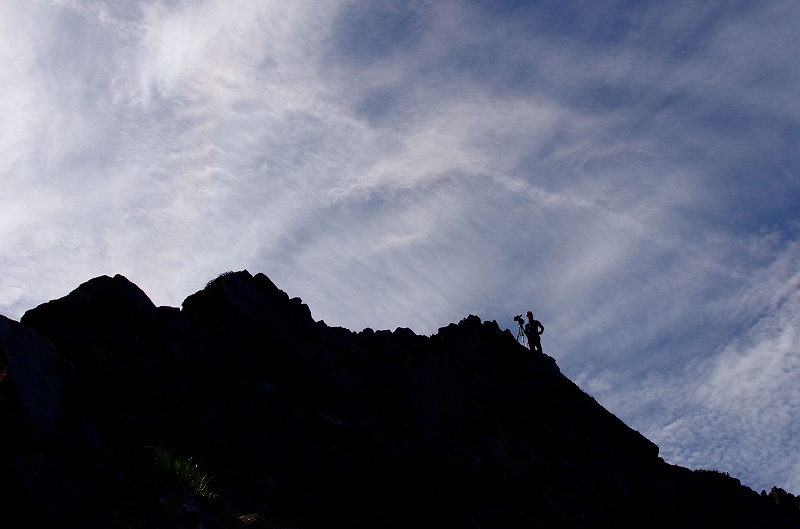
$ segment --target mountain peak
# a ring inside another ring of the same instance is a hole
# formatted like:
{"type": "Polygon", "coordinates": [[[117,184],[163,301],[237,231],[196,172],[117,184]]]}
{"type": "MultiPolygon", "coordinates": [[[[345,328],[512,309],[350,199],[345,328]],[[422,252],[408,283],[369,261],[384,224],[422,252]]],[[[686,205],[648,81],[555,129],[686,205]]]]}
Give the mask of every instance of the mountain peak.
{"type": "Polygon", "coordinates": [[[759,495],[722,472],[694,472],[664,463],[655,444],[629,427],[562,375],[552,357],[526,349],[496,323],[471,315],[424,337],[408,329],[352,331],[315,322],[307,305],[279,289],[267,276],[244,271],[224,273],[184,301],[181,309],[155,306],[136,285],[121,276],[93,278],[66,296],[27,311],[19,324],[6,319],[0,327],[0,425],[5,426],[0,477],[6,511],[65,527],[199,527],[481,527],[705,527],[722,524],[737,527],[797,527],[796,512],[776,507],[796,499],[780,489],[759,495]]]}

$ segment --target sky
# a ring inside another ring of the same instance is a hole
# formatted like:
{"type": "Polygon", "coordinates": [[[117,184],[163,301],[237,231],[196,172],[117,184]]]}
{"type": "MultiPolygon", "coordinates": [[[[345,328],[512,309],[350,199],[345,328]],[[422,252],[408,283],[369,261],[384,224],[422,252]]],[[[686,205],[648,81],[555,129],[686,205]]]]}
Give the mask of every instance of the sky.
{"type": "Polygon", "coordinates": [[[355,330],[406,327],[427,335],[472,313],[512,328],[513,316],[530,309],[544,325],[543,347],[567,375],[611,411],[659,445],[668,463],[727,471],[758,491],[776,485],[800,494],[800,38],[800,11],[795,0],[715,1],[324,0],[303,2],[220,0],[3,0],[0,11],[0,313],[16,319],[36,305],[65,295],[92,276],[122,274],[140,286],[156,304],[175,306],[225,270],[264,272],[284,291],[308,303],[316,319],[355,330]]]}

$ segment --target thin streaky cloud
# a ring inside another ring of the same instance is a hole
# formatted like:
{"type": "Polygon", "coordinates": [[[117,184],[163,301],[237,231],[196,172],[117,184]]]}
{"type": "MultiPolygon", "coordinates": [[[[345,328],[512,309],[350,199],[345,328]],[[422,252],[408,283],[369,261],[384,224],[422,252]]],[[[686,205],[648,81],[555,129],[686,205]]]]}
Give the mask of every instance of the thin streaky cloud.
{"type": "Polygon", "coordinates": [[[799,400],[793,388],[800,205],[800,167],[799,12],[791,1],[684,3],[627,2],[571,3],[408,1],[257,3],[243,1],[117,2],[4,2],[0,8],[0,180],[0,313],[14,317],[96,275],[122,273],[141,286],[157,304],[176,305],[223,270],[266,272],[280,287],[310,303],[315,318],[356,329],[407,326],[427,334],[472,312],[509,326],[512,316],[531,307],[547,328],[543,345],[565,371],[616,413],[658,442],[669,461],[725,469],[751,485],[796,487],[800,459],[792,454],[799,400]]]}

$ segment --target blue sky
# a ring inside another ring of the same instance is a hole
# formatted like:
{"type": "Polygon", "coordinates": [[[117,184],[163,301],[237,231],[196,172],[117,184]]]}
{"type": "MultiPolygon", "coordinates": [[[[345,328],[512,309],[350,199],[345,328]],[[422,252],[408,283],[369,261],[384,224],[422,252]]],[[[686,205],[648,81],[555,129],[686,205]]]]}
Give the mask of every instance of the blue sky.
{"type": "Polygon", "coordinates": [[[726,470],[756,489],[777,485],[800,493],[800,52],[800,12],[793,1],[726,2],[318,1],[7,1],[0,8],[0,314],[15,317],[97,275],[122,273],[142,287],[157,304],[179,306],[184,298],[226,269],[264,272],[291,295],[303,297],[317,319],[354,329],[409,327],[425,335],[470,313],[511,326],[513,316],[530,308],[547,327],[542,344],[566,374],[617,415],[657,443],[668,462],[726,470]]]}

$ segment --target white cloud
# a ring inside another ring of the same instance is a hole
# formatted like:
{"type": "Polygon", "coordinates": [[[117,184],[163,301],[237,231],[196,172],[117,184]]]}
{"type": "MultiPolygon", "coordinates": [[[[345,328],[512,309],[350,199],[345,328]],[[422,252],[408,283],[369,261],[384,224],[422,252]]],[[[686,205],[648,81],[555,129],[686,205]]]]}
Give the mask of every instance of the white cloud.
{"type": "Polygon", "coordinates": [[[796,244],[790,244],[771,264],[750,277],[750,283],[734,298],[725,298],[725,308],[740,312],[733,321],[747,324],[745,331],[728,330],[728,344],[715,352],[685,362],[682,369],[669,372],[652,372],[644,379],[630,379],[619,372],[582,373],[577,379],[580,383],[661,447],[662,456],[670,462],[694,468],[713,468],[728,471],[758,490],[778,485],[790,490],[798,490],[800,483],[796,458],[800,428],[800,391],[796,388],[800,373],[800,269],[797,265],[800,254],[796,244]]]}
{"type": "Polygon", "coordinates": [[[796,10],[791,2],[773,2],[748,11],[649,4],[621,17],[618,36],[590,14],[562,27],[538,6],[537,17],[482,12],[467,3],[222,2],[7,2],[0,6],[0,179],[0,312],[15,317],[39,302],[58,297],[94,275],[124,273],[159,303],[175,305],[224,269],[264,271],[281,287],[309,303],[317,318],[355,328],[408,326],[426,333],[472,312],[502,321],[531,307],[546,324],[545,349],[604,402],[663,441],[662,450],[690,462],[713,453],[720,466],[731,460],[757,483],[773,476],[753,449],[761,425],[774,429],[776,450],[792,430],[791,372],[778,377],[766,351],[788,361],[796,322],[787,315],[796,291],[796,163],[800,158],[792,133],[798,129],[796,10]],[[759,407],[740,413],[720,403],[751,398],[780,403],[777,419],[765,419],[759,407]],[[736,435],[700,425],[726,423],[743,425],[736,435]],[[673,399],[686,387],[699,388],[691,401],[673,399]],[[625,405],[641,388],[648,393],[639,406],[625,405]],[[730,455],[746,448],[753,453],[739,460],[730,455]]]}

